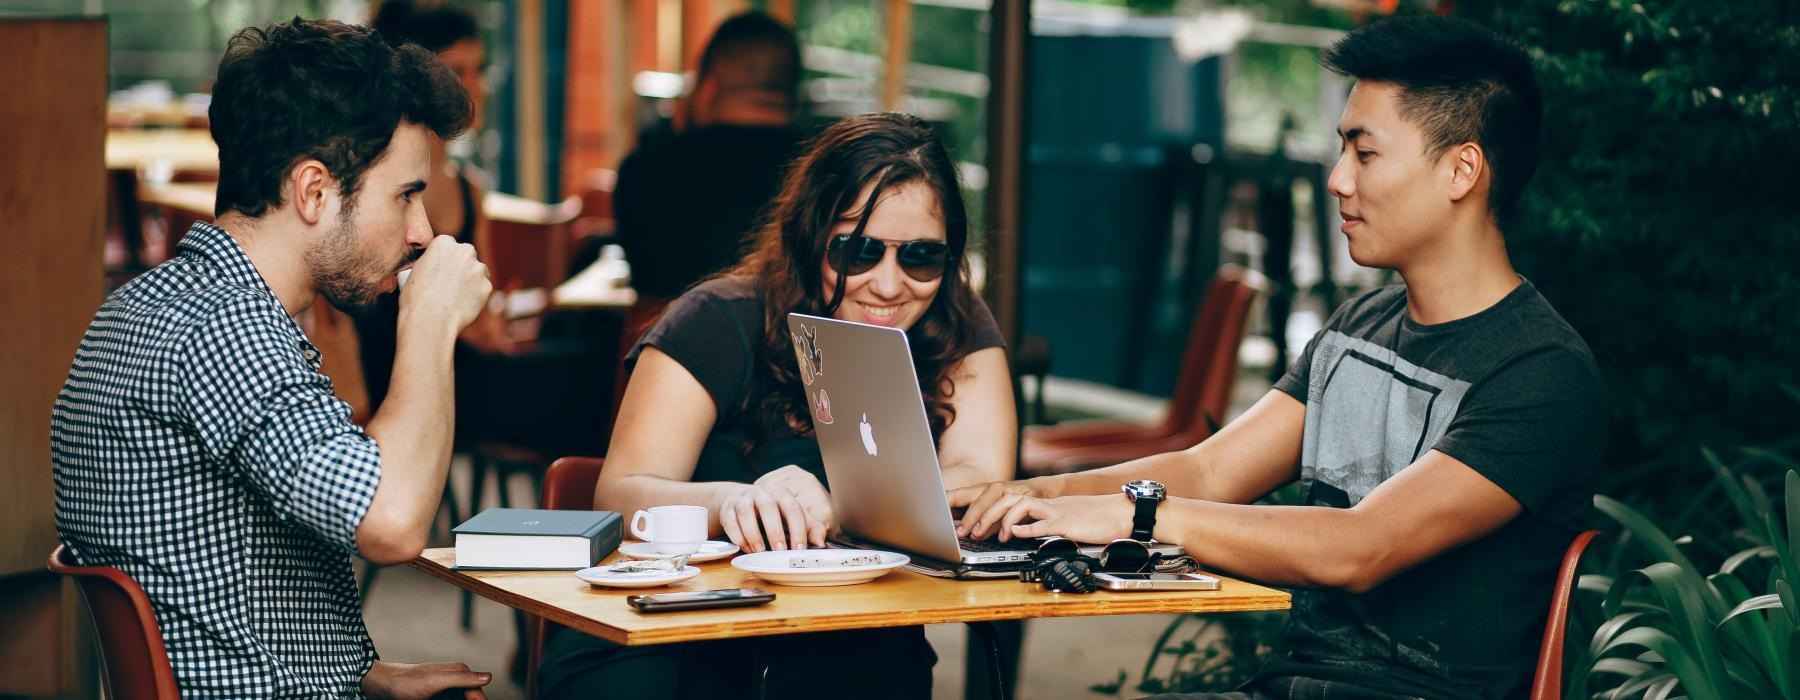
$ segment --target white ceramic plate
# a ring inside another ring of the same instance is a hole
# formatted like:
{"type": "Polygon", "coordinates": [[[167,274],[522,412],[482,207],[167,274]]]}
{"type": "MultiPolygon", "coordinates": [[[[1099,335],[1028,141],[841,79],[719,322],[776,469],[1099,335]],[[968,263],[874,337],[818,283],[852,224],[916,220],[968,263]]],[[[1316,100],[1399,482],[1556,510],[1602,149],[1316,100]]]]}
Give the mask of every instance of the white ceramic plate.
{"type": "Polygon", "coordinates": [[[731,561],[732,566],[772,583],[794,586],[834,586],[860,584],[873,580],[909,562],[911,558],[898,553],[869,550],[815,549],[807,550],[771,551],[741,555],[731,561]],[[832,560],[852,557],[860,555],[879,555],[880,563],[851,566],[793,566],[795,558],[832,560]]]}
{"type": "Polygon", "coordinates": [[[606,571],[607,567],[592,567],[575,572],[575,576],[590,585],[619,588],[643,588],[668,585],[685,581],[699,575],[701,571],[697,566],[688,566],[678,572],[657,572],[653,575],[643,574],[613,574],[606,571]]]}
{"type": "MultiPolygon", "coordinates": [[[[738,552],[740,547],[732,543],[724,541],[708,541],[701,544],[700,549],[690,556],[689,563],[701,563],[722,559],[738,552]]],[[[653,545],[647,542],[633,542],[619,547],[617,551],[623,556],[639,560],[668,558],[674,556],[656,552],[653,545]]]]}

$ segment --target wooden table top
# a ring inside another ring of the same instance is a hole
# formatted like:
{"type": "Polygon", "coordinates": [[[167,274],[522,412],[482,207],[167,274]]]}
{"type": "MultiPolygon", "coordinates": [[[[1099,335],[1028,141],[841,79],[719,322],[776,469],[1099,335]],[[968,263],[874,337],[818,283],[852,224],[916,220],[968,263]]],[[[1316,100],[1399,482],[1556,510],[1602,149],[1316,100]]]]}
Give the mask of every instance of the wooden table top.
{"type": "Polygon", "coordinates": [[[105,159],[108,170],[142,170],[154,162],[166,162],[173,170],[205,172],[215,172],[219,169],[217,147],[207,129],[144,129],[120,128],[108,130],[105,145],[105,159]]]}
{"type": "Polygon", "coordinates": [[[728,560],[698,564],[703,574],[679,584],[645,589],[593,588],[567,571],[455,571],[455,548],[428,549],[410,566],[482,596],[618,644],[641,645],[821,631],[1034,618],[1159,613],[1198,613],[1288,609],[1291,597],[1285,592],[1223,577],[1219,591],[1098,592],[1090,594],[1054,593],[1013,579],[955,582],[898,569],[867,584],[836,587],[792,587],[770,583],[731,567],[728,560]],[[750,607],[641,614],[624,603],[627,595],[758,586],[777,594],[773,603],[750,607]]]}
{"type": "Polygon", "coordinates": [[[145,186],[140,192],[140,200],[150,204],[166,206],[210,220],[213,215],[217,186],[213,183],[171,183],[158,186],[145,186]]]}

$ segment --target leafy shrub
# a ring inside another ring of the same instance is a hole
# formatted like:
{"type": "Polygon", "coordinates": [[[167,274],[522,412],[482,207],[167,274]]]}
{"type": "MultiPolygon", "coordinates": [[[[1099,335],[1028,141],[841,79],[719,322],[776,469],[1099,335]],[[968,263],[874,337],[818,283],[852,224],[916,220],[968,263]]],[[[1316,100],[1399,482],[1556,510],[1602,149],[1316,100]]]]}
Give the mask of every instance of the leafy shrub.
{"type": "MultiPolygon", "coordinates": [[[[1596,497],[1596,507],[1624,527],[1623,542],[1633,543],[1659,561],[1615,576],[1582,575],[1579,589],[1600,596],[1598,622],[1588,647],[1570,646],[1565,698],[1667,698],[1679,693],[1695,700],[1750,697],[1800,699],[1800,607],[1794,593],[1800,578],[1800,472],[1789,470],[1785,479],[1785,522],[1758,480],[1737,475],[1709,455],[1715,475],[1742,527],[1735,534],[1750,545],[1728,557],[1708,576],[1682,549],[1692,538],[1673,539],[1629,506],[1604,496],[1596,497]]],[[[1767,452],[1753,457],[1779,460],[1800,467],[1784,457],[1767,452]]],[[[1591,606],[1582,617],[1591,621],[1597,617],[1591,606]]]]}

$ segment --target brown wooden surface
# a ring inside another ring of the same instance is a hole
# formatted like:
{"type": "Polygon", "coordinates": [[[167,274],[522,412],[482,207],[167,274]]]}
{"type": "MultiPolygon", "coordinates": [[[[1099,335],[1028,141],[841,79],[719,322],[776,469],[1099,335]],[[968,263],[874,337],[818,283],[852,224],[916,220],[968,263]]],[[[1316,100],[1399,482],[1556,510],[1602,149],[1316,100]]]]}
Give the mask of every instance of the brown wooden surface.
{"type": "Polygon", "coordinates": [[[217,189],[216,183],[172,183],[153,187],[147,185],[140,190],[140,200],[148,205],[166,207],[198,219],[209,221],[213,218],[217,189]]]}
{"type": "Polygon", "coordinates": [[[429,549],[411,566],[482,596],[615,643],[639,645],[823,631],[1030,618],[1159,613],[1196,613],[1288,609],[1291,597],[1285,592],[1223,577],[1220,591],[1097,592],[1092,594],[1054,594],[1016,580],[954,581],[898,570],[867,584],[833,587],[794,587],[770,583],[731,567],[728,559],[700,564],[702,575],[675,585],[643,589],[594,588],[566,571],[456,571],[454,548],[429,549]],[[744,608],[641,614],[627,606],[623,598],[633,594],[760,586],[777,594],[770,604],[744,608]]]}
{"type": "Polygon", "coordinates": [[[0,64],[7,66],[6,97],[0,105],[0,229],[5,251],[0,287],[0,407],[0,523],[0,620],[8,639],[0,647],[0,694],[94,695],[90,647],[84,642],[74,592],[44,570],[44,559],[56,544],[49,435],[54,400],[68,373],[77,346],[104,294],[103,247],[106,205],[104,151],[108,55],[106,22],[100,19],[0,19],[0,64]]]}
{"type": "Polygon", "coordinates": [[[174,170],[196,172],[218,172],[217,146],[206,129],[136,129],[124,128],[107,130],[105,138],[105,163],[108,170],[142,170],[153,162],[164,161],[174,170]]]}

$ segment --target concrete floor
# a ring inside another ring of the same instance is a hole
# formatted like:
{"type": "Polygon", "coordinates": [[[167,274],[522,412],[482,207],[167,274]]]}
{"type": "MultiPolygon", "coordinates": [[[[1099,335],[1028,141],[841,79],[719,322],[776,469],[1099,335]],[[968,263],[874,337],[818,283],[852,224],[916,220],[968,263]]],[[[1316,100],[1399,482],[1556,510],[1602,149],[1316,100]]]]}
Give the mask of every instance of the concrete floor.
{"type": "MultiPolygon", "coordinates": [[[[507,678],[506,667],[516,647],[513,617],[508,607],[475,597],[472,630],[459,628],[460,591],[403,566],[383,570],[365,603],[366,623],[383,659],[400,662],[459,660],[478,670],[491,671],[497,675],[487,694],[497,700],[523,697],[523,688],[507,678]]],[[[1031,620],[1026,624],[1020,676],[1016,697],[1022,700],[1045,698],[1097,698],[1089,686],[1115,681],[1122,670],[1128,677],[1126,689],[1136,684],[1158,634],[1174,619],[1168,614],[1031,620]]],[[[961,625],[933,625],[925,631],[940,660],[934,670],[933,700],[962,699],[967,629],[961,625]]],[[[1232,418],[1268,391],[1264,370],[1247,368],[1236,387],[1232,418]]],[[[518,475],[510,485],[515,503],[533,502],[527,478],[518,475]]],[[[460,494],[468,493],[468,463],[459,459],[451,474],[460,494]]],[[[489,484],[486,507],[498,506],[496,494],[489,484]]],[[[447,539],[431,546],[447,546],[447,539]]]]}

